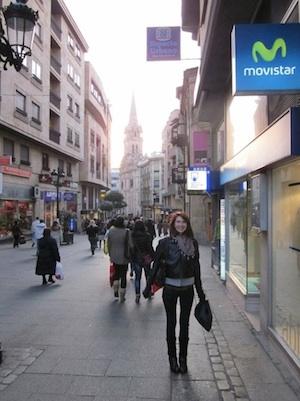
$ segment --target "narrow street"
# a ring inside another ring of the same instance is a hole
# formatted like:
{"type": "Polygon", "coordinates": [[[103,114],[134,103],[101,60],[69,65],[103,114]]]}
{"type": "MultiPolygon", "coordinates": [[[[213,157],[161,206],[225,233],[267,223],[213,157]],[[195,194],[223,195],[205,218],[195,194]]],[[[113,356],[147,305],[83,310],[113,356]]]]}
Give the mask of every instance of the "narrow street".
{"type": "Polygon", "coordinates": [[[284,370],[265,352],[245,317],[239,312],[228,297],[225,289],[210,266],[210,249],[200,247],[203,284],[212,306],[215,318],[212,331],[206,334],[192,315],[188,361],[189,372],[186,376],[170,374],[165,339],[165,316],[160,292],[150,301],[142,299],[140,305],[135,305],[134,298],[133,280],[128,280],[128,289],[125,303],[121,304],[113,299],[113,295],[108,283],[108,258],[98,248],[93,258],[90,253],[87,237],[77,235],[74,245],[60,248],[66,279],[53,285],[42,286],[40,277],[35,276],[35,249],[30,248],[30,242],[15,250],[8,244],[0,247],[0,337],[4,350],[4,358],[0,370],[0,401],[148,401],[152,400],[169,401],[244,401],[248,400],[297,401],[298,397],[291,378],[286,373],[284,377],[280,370],[284,370]]]}

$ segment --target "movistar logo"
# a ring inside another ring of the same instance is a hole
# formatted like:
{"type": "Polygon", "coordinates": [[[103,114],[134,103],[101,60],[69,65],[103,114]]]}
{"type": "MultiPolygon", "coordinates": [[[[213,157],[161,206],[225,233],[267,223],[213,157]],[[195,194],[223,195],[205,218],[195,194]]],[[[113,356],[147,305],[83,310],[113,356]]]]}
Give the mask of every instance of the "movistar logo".
{"type": "Polygon", "coordinates": [[[287,48],[285,40],[281,38],[277,38],[274,42],[272,47],[273,48],[269,49],[265,46],[263,42],[259,41],[257,41],[253,44],[252,49],[252,55],[253,59],[257,64],[258,60],[258,53],[264,61],[270,62],[274,60],[279,50],[281,50],[281,57],[285,59],[287,52],[287,48]]]}
{"type": "MultiPolygon", "coordinates": [[[[252,58],[255,63],[259,62],[259,56],[262,61],[267,62],[273,62],[277,57],[278,52],[280,52],[282,60],[287,57],[287,46],[285,40],[281,38],[277,38],[270,49],[266,47],[262,41],[256,41],[252,46],[252,58]]],[[[251,66],[248,66],[243,69],[243,74],[245,77],[260,76],[264,77],[271,76],[292,76],[296,74],[296,65],[288,65],[285,61],[284,65],[274,65],[274,62],[270,65],[263,64],[260,66],[255,67],[251,66]]]]}

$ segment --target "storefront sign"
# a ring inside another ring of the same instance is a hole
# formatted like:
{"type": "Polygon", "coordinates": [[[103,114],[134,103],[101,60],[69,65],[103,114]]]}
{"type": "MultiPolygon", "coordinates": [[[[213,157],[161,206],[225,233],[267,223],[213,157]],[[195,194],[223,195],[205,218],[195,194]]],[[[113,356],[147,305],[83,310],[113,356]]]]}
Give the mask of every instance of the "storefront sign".
{"type": "Polygon", "coordinates": [[[31,171],[27,170],[23,170],[19,168],[8,166],[1,166],[1,169],[2,173],[9,175],[12,175],[20,177],[29,178],[31,175],[31,171]]]}
{"type": "Polygon", "coordinates": [[[65,192],[63,197],[64,201],[69,201],[74,202],[76,199],[76,194],[71,192],[65,192]]]}
{"type": "MultiPolygon", "coordinates": [[[[53,191],[42,191],[41,194],[41,198],[46,202],[56,201],[57,197],[57,193],[53,191]]],[[[59,191],[58,198],[60,202],[61,199],[61,194],[59,191]]]]}
{"type": "Polygon", "coordinates": [[[180,34],[181,32],[180,27],[147,27],[147,61],[159,61],[176,60],[180,60],[180,34]]]}
{"type": "Polygon", "coordinates": [[[300,24],[253,24],[235,25],[232,32],[232,76],[233,94],[262,94],[278,92],[298,92],[300,89],[300,24]]]}
{"type": "Polygon", "coordinates": [[[12,162],[12,156],[0,156],[0,166],[6,166],[11,164],[12,162]]]}
{"type": "Polygon", "coordinates": [[[198,166],[192,166],[188,168],[187,177],[187,189],[190,193],[188,194],[191,194],[203,191],[207,191],[208,189],[208,177],[210,172],[208,168],[205,166],[202,167],[198,166]]]}

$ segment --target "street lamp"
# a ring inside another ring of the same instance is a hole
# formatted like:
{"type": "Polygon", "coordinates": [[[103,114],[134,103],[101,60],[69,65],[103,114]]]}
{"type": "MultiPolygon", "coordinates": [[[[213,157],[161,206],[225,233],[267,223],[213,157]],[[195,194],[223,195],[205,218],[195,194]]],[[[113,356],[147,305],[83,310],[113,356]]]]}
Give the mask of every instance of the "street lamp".
{"type": "Polygon", "coordinates": [[[16,71],[20,71],[25,57],[31,55],[31,51],[34,35],[34,31],[35,25],[38,19],[38,11],[34,11],[26,5],[28,0],[12,0],[8,6],[0,8],[5,21],[7,38],[2,24],[1,14],[0,17],[0,61],[4,64],[3,66],[4,70],[7,70],[7,64],[13,65],[16,71]]]}
{"type": "Polygon", "coordinates": [[[60,184],[59,182],[60,178],[64,178],[65,176],[65,174],[63,170],[59,167],[56,169],[58,170],[54,169],[52,170],[51,175],[52,177],[56,177],[54,184],[56,187],[56,197],[57,215],[57,216],[58,221],[60,217],[59,206],[59,188],[60,184]]]}

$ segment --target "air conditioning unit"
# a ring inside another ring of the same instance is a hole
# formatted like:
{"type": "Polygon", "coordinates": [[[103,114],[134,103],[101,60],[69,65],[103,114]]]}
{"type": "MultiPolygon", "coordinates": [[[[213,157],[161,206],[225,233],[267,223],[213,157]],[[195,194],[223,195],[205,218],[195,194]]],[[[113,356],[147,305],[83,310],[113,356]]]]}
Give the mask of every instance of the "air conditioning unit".
{"type": "Polygon", "coordinates": [[[33,189],[33,197],[34,199],[38,199],[40,196],[40,190],[39,186],[34,186],[33,189]]]}

